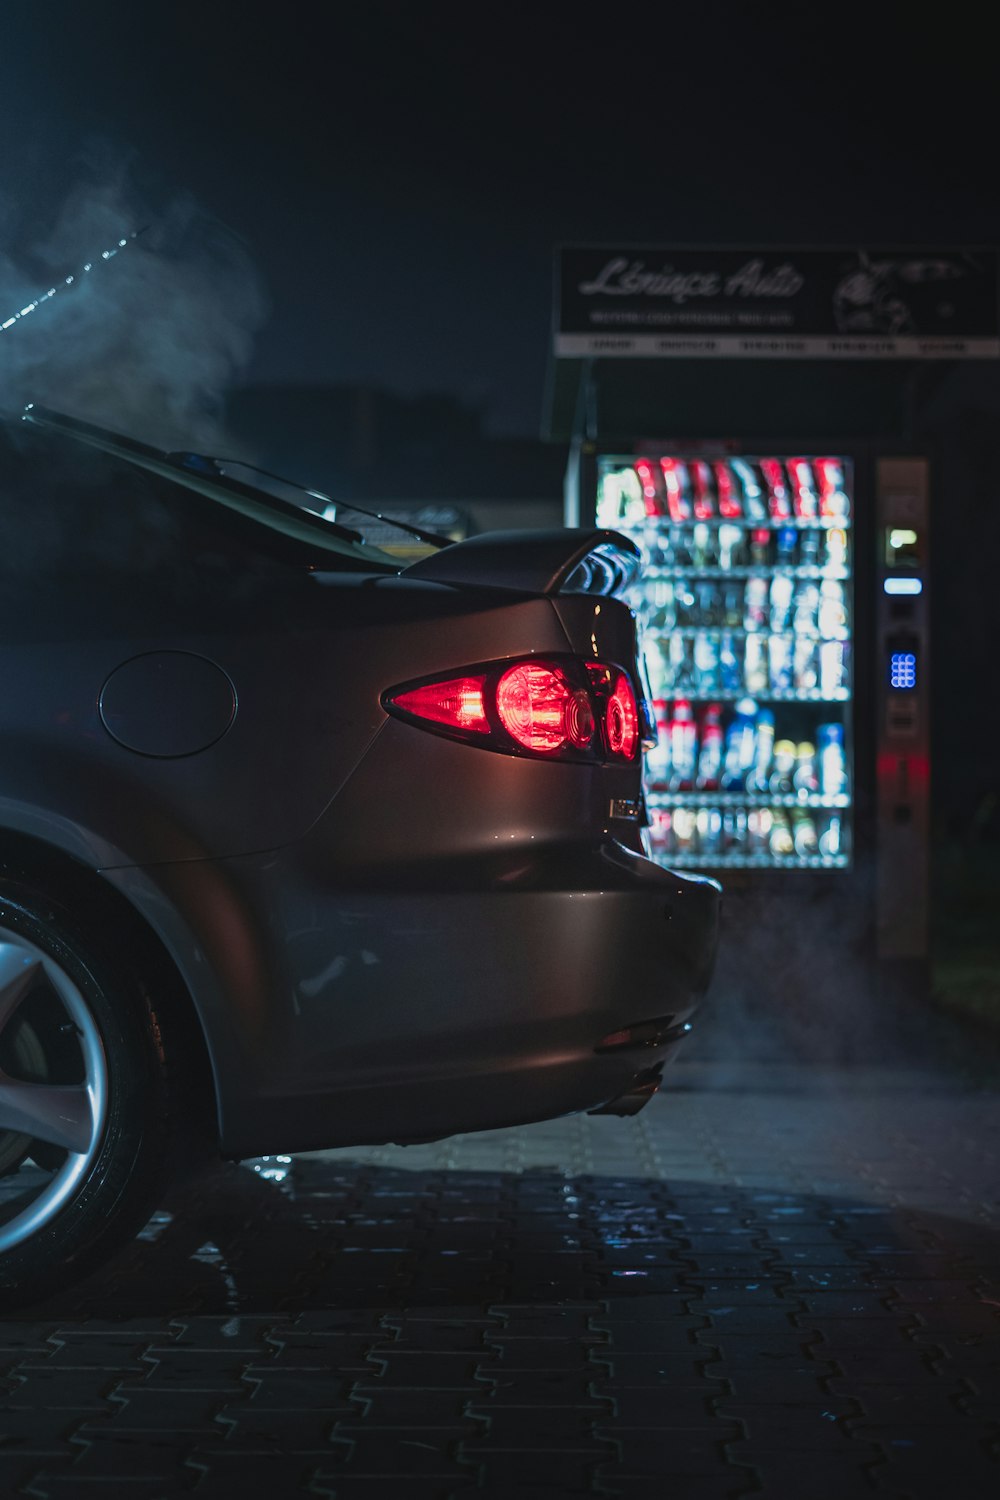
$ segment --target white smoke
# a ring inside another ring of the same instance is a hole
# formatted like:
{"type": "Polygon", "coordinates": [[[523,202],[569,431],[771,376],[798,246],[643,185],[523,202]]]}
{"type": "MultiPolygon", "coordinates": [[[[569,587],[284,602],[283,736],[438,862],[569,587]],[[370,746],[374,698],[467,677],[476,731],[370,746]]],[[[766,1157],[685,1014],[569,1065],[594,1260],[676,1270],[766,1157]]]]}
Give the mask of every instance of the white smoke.
{"type": "Polygon", "coordinates": [[[50,229],[33,236],[9,228],[7,249],[0,245],[0,325],[35,301],[38,305],[0,332],[0,407],[14,412],[31,400],[113,428],[158,447],[213,447],[223,440],[224,396],[251,356],[254,336],[267,311],[262,283],[243,244],[188,198],[175,198],[164,206],[144,205],[130,185],[127,167],[108,170],[105,162],[100,175],[79,184],[54,213],[50,229]]]}

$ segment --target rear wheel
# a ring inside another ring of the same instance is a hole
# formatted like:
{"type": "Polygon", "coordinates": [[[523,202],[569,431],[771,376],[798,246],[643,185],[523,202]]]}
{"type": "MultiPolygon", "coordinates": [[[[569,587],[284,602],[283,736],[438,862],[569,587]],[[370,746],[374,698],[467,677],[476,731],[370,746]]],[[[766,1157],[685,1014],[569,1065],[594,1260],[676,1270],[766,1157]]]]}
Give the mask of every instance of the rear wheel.
{"type": "Polygon", "coordinates": [[[31,886],[0,882],[0,1305],[13,1309],[92,1269],[146,1221],[162,1185],[167,1138],[167,1079],[159,1024],[141,986],[110,958],[110,943],[99,944],[76,931],[71,915],[31,886]]]}

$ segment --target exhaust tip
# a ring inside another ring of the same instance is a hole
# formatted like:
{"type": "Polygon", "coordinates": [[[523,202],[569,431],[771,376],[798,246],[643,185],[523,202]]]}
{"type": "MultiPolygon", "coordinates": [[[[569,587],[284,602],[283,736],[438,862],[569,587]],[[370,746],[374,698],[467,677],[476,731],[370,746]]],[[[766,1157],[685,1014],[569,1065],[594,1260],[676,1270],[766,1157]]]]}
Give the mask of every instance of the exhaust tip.
{"type": "Polygon", "coordinates": [[[628,1091],[614,1099],[586,1112],[590,1115],[609,1115],[621,1117],[635,1116],[657,1092],[662,1081],[662,1065],[640,1075],[628,1091]]]}

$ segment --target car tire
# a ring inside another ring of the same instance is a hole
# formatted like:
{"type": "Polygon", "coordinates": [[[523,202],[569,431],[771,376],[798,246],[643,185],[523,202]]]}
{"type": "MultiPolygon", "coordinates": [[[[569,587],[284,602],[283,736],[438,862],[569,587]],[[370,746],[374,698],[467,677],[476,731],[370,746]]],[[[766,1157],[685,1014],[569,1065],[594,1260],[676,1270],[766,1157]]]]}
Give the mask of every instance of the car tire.
{"type": "Polygon", "coordinates": [[[0,1308],[11,1311],[42,1297],[93,1270],[147,1221],[164,1184],[170,1119],[167,1061],[160,1022],[141,980],[113,958],[114,933],[83,934],[69,911],[30,882],[0,879],[0,1308]]]}

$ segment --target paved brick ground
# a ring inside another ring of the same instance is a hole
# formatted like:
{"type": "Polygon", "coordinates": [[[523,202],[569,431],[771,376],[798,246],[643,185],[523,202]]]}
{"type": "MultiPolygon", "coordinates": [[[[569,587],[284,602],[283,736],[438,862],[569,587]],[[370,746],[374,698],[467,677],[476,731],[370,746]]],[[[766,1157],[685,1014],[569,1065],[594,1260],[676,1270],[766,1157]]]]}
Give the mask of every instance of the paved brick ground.
{"type": "Polygon", "coordinates": [[[678,1062],[666,1092],[633,1121],[586,1117],[415,1148],[340,1152],[233,1168],[171,1202],[111,1269],[20,1320],[0,1323],[0,1493],[37,1498],[215,1496],[431,1497],[670,1496],[703,1500],[755,1494],[799,1500],[1000,1495],[1000,1092],[990,1076],[960,1068],[719,1067],[678,1062]]]}

